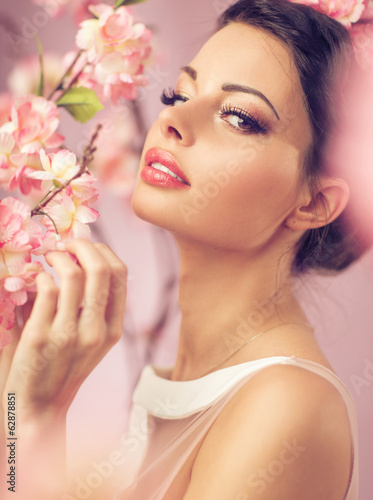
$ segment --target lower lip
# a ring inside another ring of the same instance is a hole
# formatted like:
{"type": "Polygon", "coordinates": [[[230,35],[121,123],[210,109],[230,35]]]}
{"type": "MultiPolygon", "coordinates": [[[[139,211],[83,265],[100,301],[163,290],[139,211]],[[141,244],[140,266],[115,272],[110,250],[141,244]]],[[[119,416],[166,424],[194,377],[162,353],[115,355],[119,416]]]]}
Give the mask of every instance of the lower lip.
{"type": "Polygon", "coordinates": [[[150,166],[145,165],[141,172],[141,178],[148,183],[156,186],[161,187],[177,189],[181,189],[190,188],[190,186],[182,182],[177,179],[166,173],[156,169],[150,166]]]}

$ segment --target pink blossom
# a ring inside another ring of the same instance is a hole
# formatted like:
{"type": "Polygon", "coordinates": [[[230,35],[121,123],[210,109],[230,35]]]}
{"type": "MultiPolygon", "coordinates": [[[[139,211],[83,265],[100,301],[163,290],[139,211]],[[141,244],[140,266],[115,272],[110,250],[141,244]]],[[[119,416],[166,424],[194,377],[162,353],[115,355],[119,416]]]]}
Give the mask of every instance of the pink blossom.
{"type": "Polygon", "coordinates": [[[59,239],[65,240],[72,238],[81,238],[90,239],[90,230],[87,224],[96,221],[99,215],[97,211],[89,207],[83,203],[76,197],[63,190],[43,209],[54,222],[59,234],[55,234],[55,227],[49,218],[44,217],[41,222],[46,226],[47,230],[46,237],[51,237],[53,232],[59,239]]]}
{"type": "Polygon", "coordinates": [[[62,240],[61,236],[54,231],[47,231],[44,236],[42,242],[42,247],[35,252],[38,255],[42,255],[49,251],[57,251],[55,250],[64,251],[65,249],[65,241],[72,238],[65,237],[65,240],[62,240]]]}
{"type": "MultiPolygon", "coordinates": [[[[45,171],[34,171],[28,174],[30,178],[57,182],[62,185],[71,180],[80,170],[80,165],[76,165],[76,155],[67,150],[61,150],[56,153],[52,153],[48,155],[45,154],[44,150],[40,150],[40,158],[45,171]]],[[[69,196],[74,196],[82,203],[92,203],[98,199],[98,190],[93,185],[96,180],[90,172],[85,172],[71,182],[65,189],[69,196]]]]}
{"type": "Polygon", "coordinates": [[[1,300],[5,300],[15,305],[21,305],[25,303],[27,299],[27,291],[34,291],[35,276],[43,269],[40,263],[31,262],[31,253],[35,253],[36,249],[40,246],[40,242],[42,238],[42,229],[35,221],[31,220],[31,212],[29,207],[19,200],[11,197],[7,197],[0,202],[0,290],[1,300]]]}
{"type": "Polygon", "coordinates": [[[105,99],[110,99],[115,105],[119,99],[122,98],[129,100],[133,100],[137,97],[138,93],[137,87],[147,85],[147,79],[141,75],[138,76],[125,74],[120,74],[108,75],[105,81],[103,88],[103,95],[105,99]]]}
{"type": "Polygon", "coordinates": [[[105,99],[110,98],[115,104],[120,97],[131,100],[137,97],[137,87],[146,85],[148,80],[143,76],[144,62],[149,58],[151,51],[150,42],[152,34],[142,23],[134,24],[132,16],[128,8],[122,7],[115,9],[105,4],[99,4],[91,7],[91,11],[99,18],[84,21],[80,26],[76,39],[77,46],[86,51],[89,64],[84,71],[79,80],[79,84],[95,89],[105,99]]]}
{"type": "Polygon", "coordinates": [[[33,172],[39,167],[39,162],[35,154],[31,155],[27,155],[26,165],[19,167],[14,173],[10,179],[7,189],[8,191],[12,191],[18,189],[20,190],[22,194],[27,195],[33,190],[36,191],[41,191],[41,181],[36,179],[29,178],[28,175],[33,172]]]}
{"type": "Polygon", "coordinates": [[[102,94],[104,99],[111,99],[115,105],[120,97],[125,99],[132,100],[137,97],[137,87],[147,85],[147,79],[142,75],[143,69],[138,53],[134,52],[130,55],[124,55],[116,52],[105,55],[98,64],[93,67],[93,80],[102,86],[102,94]]]}
{"type": "Polygon", "coordinates": [[[319,4],[323,12],[337,20],[343,24],[347,27],[351,27],[351,23],[356,23],[361,17],[365,8],[364,0],[319,0],[319,4]]]}
{"type": "Polygon", "coordinates": [[[358,65],[364,70],[369,70],[373,68],[373,27],[370,23],[364,24],[365,23],[360,24],[358,23],[351,28],[351,36],[353,44],[355,51],[355,55],[358,65]]]}
{"type": "Polygon", "coordinates": [[[111,6],[104,4],[100,4],[90,7],[91,11],[98,19],[89,19],[82,22],[76,37],[76,45],[87,52],[89,62],[94,62],[100,59],[102,55],[110,51],[117,49],[122,52],[126,42],[130,40],[133,34],[133,19],[128,8],[122,7],[116,10],[111,6]]]}
{"type": "Polygon", "coordinates": [[[373,156],[372,144],[373,130],[373,96],[372,92],[373,70],[373,64],[367,72],[355,67],[345,82],[341,82],[339,105],[341,119],[338,127],[329,145],[326,157],[331,175],[345,179],[350,187],[350,196],[347,223],[351,232],[365,250],[371,248],[373,243],[373,156]]]}
{"type": "MultiPolygon", "coordinates": [[[[35,94],[38,86],[40,75],[40,64],[38,55],[32,55],[34,56],[27,57],[18,62],[10,74],[7,81],[9,90],[16,96],[19,96],[27,94],[35,94]]],[[[48,96],[56,86],[62,76],[65,68],[61,56],[53,53],[44,52],[43,57],[43,69],[44,95],[48,96]]]]}
{"type": "Polygon", "coordinates": [[[54,103],[43,98],[30,95],[16,98],[12,106],[10,119],[0,127],[0,179],[0,186],[8,190],[20,189],[23,194],[28,194],[32,189],[40,190],[41,184],[40,180],[26,177],[34,170],[40,170],[42,167],[39,156],[39,150],[43,147],[54,148],[59,147],[64,139],[56,130],[59,124],[59,112],[57,107],[54,103]]]}
{"type": "Polygon", "coordinates": [[[4,288],[9,294],[9,301],[15,305],[23,305],[27,300],[27,292],[32,291],[36,291],[36,287],[35,280],[37,275],[44,269],[40,262],[27,262],[18,273],[7,277],[4,280],[4,288]]]}
{"type": "Polygon", "coordinates": [[[356,23],[361,17],[364,11],[366,0],[291,0],[294,2],[309,5],[313,7],[338,21],[350,29],[352,23],[356,23]]]}
{"type": "Polygon", "coordinates": [[[17,233],[21,230],[23,221],[21,215],[16,213],[12,213],[10,209],[6,205],[2,204],[0,206],[0,247],[2,247],[11,241],[15,235],[17,233]]]}
{"type": "Polygon", "coordinates": [[[13,153],[15,146],[15,141],[12,135],[5,132],[0,132],[0,186],[7,189],[9,182],[11,178],[15,173],[20,165],[15,159],[13,153]]]}
{"type": "Polygon", "coordinates": [[[98,180],[90,172],[86,172],[76,179],[71,182],[67,189],[68,193],[78,199],[82,203],[86,204],[90,203],[94,203],[98,199],[99,195],[98,189],[92,185],[98,180]]]}
{"type": "Polygon", "coordinates": [[[27,178],[27,174],[40,167],[40,161],[32,154],[17,154],[16,144],[13,135],[4,132],[0,132],[0,187],[9,191],[20,189],[23,194],[27,194],[32,190],[30,189],[40,190],[40,181],[27,178]]]}
{"type": "Polygon", "coordinates": [[[362,19],[372,19],[373,17],[373,0],[366,0],[366,5],[365,10],[363,14],[362,19]]]}
{"type": "Polygon", "coordinates": [[[65,149],[61,150],[56,153],[51,153],[48,156],[42,148],[39,153],[42,166],[44,170],[38,171],[34,171],[28,174],[29,179],[30,178],[42,180],[57,181],[62,184],[63,184],[75,176],[80,171],[80,166],[76,164],[76,158],[75,154],[65,149]]]}
{"type": "Polygon", "coordinates": [[[56,132],[60,120],[58,108],[54,103],[43,98],[32,95],[27,95],[16,98],[13,105],[11,113],[11,120],[6,123],[0,128],[0,132],[5,132],[13,135],[15,141],[20,153],[38,153],[41,148],[58,148],[62,143],[65,138],[56,132]]]}
{"type": "Polygon", "coordinates": [[[42,236],[42,229],[35,221],[31,220],[31,212],[29,207],[18,199],[12,197],[8,197],[0,201],[0,280],[11,275],[17,275],[27,262],[31,261],[31,254],[35,249],[39,247],[42,236]]]}

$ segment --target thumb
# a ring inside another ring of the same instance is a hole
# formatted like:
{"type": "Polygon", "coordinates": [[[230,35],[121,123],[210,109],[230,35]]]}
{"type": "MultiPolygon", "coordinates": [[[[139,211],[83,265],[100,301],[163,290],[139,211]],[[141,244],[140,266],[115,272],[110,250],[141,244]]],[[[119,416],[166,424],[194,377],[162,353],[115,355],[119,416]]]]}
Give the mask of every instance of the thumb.
{"type": "Polygon", "coordinates": [[[15,311],[15,317],[14,326],[9,331],[11,338],[11,342],[0,350],[0,399],[4,389],[8,375],[22,332],[25,323],[30,315],[35,299],[36,293],[29,293],[28,301],[23,306],[16,306],[15,311]]]}

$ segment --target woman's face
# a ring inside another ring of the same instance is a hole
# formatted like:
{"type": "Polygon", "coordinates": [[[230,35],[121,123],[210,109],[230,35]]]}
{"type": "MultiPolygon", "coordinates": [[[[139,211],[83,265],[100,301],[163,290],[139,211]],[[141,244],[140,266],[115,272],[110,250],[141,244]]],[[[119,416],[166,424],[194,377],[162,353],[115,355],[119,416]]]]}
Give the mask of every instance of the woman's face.
{"type": "Polygon", "coordinates": [[[249,250],[267,243],[280,231],[284,231],[284,222],[295,207],[302,205],[307,196],[301,173],[304,155],[311,141],[311,127],[303,103],[300,83],[290,50],[276,38],[260,29],[239,23],[231,23],[211,37],[190,64],[182,69],[173,94],[167,94],[164,99],[168,104],[151,128],[147,136],[141,161],[137,184],[133,198],[133,209],[138,216],[175,234],[221,248],[249,250]],[[173,170],[170,176],[164,168],[173,170]]]}

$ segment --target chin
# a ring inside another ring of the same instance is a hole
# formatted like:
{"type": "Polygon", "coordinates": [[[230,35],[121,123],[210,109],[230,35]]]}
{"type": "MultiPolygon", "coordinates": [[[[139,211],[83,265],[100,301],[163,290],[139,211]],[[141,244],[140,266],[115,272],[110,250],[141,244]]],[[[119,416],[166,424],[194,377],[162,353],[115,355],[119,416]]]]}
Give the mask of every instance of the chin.
{"type": "Polygon", "coordinates": [[[133,193],[131,203],[132,209],[136,216],[145,221],[161,228],[171,231],[176,222],[172,214],[173,211],[169,207],[165,206],[167,202],[163,193],[155,191],[152,187],[148,186],[140,179],[138,179],[136,187],[133,193]]]}
{"type": "Polygon", "coordinates": [[[139,195],[137,186],[132,196],[131,205],[132,209],[136,216],[145,221],[154,224],[154,219],[149,201],[143,200],[141,195],[139,195]]]}

